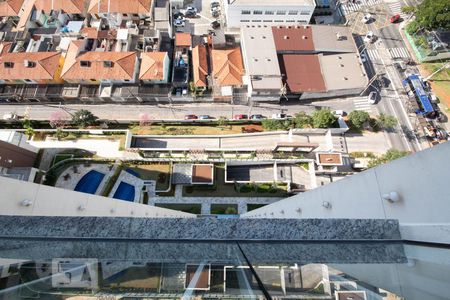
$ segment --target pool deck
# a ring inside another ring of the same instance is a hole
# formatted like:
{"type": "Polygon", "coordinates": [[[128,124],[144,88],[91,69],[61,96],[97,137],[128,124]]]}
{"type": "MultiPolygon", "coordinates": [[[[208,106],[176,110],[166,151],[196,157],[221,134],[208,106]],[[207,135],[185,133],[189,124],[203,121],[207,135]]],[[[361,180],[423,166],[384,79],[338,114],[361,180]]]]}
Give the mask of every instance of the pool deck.
{"type": "Polygon", "coordinates": [[[83,176],[87,174],[89,171],[94,170],[101,173],[106,174],[97,189],[96,194],[99,195],[103,191],[104,187],[110,178],[114,173],[114,172],[117,167],[115,164],[110,172],[108,164],[96,164],[94,163],[87,166],[84,164],[80,164],[76,166],[77,168],[77,172],[74,171],[74,166],[70,166],[63,172],[62,172],[55,185],[55,187],[67,189],[74,190],[76,186],[83,176]],[[64,176],[68,174],[71,177],[67,180],[64,180],[64,176]]]}

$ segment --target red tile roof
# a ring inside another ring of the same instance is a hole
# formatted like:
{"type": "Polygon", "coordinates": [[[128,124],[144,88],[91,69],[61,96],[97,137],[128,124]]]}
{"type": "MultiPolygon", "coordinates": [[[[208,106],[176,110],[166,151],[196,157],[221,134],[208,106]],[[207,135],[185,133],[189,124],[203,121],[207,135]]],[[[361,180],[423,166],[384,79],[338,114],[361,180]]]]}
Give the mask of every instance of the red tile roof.
{"type": "Polygon", "coordinates": [[[164,68],[164,61],[167,56],[167,52],[145,52],[141,54],[141,64],[139,78],[141,80],[153,80],[160,81],[165,79],[164,68]]]}
{"type": "Polygon", "coordinates": [[[69,47],[61,77],[66,80],[89,80],[93,79],[100,80],[134,80],[134,70],[137,58],[136,52],[89,52],[79,53],[79,47],[85,42],[82,40],[72,41],[69,47]],[[81,65],[81,61],[87,61],[90,65],[86,67],[81,65]],[[112,66],[106,66],[105,61],[111,62],[112,66]]]}
{"type": "Polygon", "coordinates": [[[24,0],[5,0],[7,1],[0,2],[0,16],[17,16],[19,13],[22,6],[24,2],[24,0]]]}
{"type": "Polygon", "coordinates": [[[61,54],[58,52],[16,52],[14,53],[6,53],[0,56],[0,78],[4,80],[19,80],[28,79],[36,81],[45,80],[53,80],[58,69],[61,54]],[[4,63],[12,63],[12,67],[6,67],[4,63]],[[29,65],[25,65],[25,61],[29,61],[29,65]]]}
{"type": "Polygon", "coordinates": [[[148,14],[151,12],[152,4],[152,0],[91,0],[88,11],[90,13],[114,13],[112,12],[120,13],[143,14],[148,14]]]}
{"type": "Polygon", "coordinates": [[[175,46],[186,47],[190,47],[191,45],[191,34],[189,33],[176,33],[175,36],[175,46]]]}
{"type": "Polygon", "coordinates": [[[194,47],[192,51],[193,76],[194,80],[194,85],[197,87],[206,87],[208,84],[207,80],[208,72],[208,67],[206,51],[206,47],[203,45],[199,45],[195,47],[194,47]]]}
{"type": "Polygon", "coordinates": [[[317,54],[285,54],[279,56],[279,58],[281,73],[284,74],[283,81],[287,86],[288,90],[295,93],[306,92],[321,92],[326,91],[325,83],[322,76],[320,63],[317,54]]]}
{"type": "Polygon", "coordinates": [[[242,61],[242,57],[240,48],[233,48],[235,49],[220,50],[214,49],[211,51],[212,63],[212,70],[213,76],[215,83],[219,86],[235,86],[242,85],[242,77],[244,74],[244,69],[242,61]]]}
{"type": "Polygon", "coordinates": [[[311,26],[273,26],[272,29],[274,39],[277,52],[278,51],[314,51],[314,45],[312,35],[312,31],[311,26]]]}
{"type": "Polygon", "coordinates": [[[67,13],[72,14],[82,14],[85,10],[85,6],[88,4],[89,0],[36,0],[35,5],[37,9],[42,10],[47,13],[53,10],[62,10],[67,13]]]}

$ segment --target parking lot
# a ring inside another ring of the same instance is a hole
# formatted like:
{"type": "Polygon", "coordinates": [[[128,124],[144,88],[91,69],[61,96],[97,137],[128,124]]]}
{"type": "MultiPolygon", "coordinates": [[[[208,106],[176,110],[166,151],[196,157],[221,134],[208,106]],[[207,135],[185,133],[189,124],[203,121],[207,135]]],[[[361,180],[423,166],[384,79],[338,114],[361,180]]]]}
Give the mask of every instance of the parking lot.
{"type": "MultiPolygon", "coordinates": [[[[203,35],[208,34],[208,30],[211,30],[211,22],[218,20],[223,24],[221,20],[222,15],[217,19],[213,17],[211,13],[210,6],[211,0],[194,0],[189,2],[185,5],[185,9],[188,6],[194,6],[197,10],[197,16],[194,18],[185,18],[185,27],[177,27],[177,32],[188,32],[194,35],[199,35],[199,36],[203,35]]],[[[183,9],[180,9],[179,11],[183,12],[183,9]]],[[[179,10],[174,10],[176,12],[179,10]]]]}

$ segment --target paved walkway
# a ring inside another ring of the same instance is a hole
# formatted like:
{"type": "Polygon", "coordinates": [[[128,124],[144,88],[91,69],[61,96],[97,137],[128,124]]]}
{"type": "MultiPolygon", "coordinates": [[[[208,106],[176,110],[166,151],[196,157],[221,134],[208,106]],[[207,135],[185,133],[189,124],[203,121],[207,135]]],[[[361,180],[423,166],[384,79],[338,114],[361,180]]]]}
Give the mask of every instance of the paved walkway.
{"type": "Polygon", "coordinates": [[[70,141],[61,141],[50,139],[43,141],[35,141],[33,140],[29,141],[29,144],[35,147],[40,148],[63,148],[67,149],[70,148],[81,149],[89,151],[94,153],[98,156],[108,158],[117,158],[122,157],[124,152],[119,150],[120,144],[120,140],[98,139],[81,139],[70,141]]]}
{"type": "Polygon", "coordinates": [[[211,204],[238,204],[238,213],[242,214],[247,212],[247,204],[270,204],[278,201],[285,198],[275,197],[183,197],[182,193],[183,189],[183,185],[176,185],[175,191],[175,195],[172,197],[163,197],[159,196],[153,197],[149,199],[149,205],[162,204],[201,204],[201,214],[207,215],[211,213],[211,204]]]}

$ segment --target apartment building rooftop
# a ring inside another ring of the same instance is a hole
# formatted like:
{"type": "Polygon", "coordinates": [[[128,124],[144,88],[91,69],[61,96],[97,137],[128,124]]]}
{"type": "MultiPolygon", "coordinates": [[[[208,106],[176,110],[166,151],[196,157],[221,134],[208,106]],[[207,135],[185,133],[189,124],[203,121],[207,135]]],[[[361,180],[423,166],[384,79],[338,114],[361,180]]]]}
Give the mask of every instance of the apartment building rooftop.
{"type": "Polygon", "coordinates": [[[303,92],[322,92],[327,90],[323,77],[319,57],[317,54],[306,54],[302,55],[290,54],[279,55],[280,61],[280,67],[283,74],[283,80],[290,92],[298,93],[303,92]]]}
{"type": "Polygon", "coordinates": [[[228,5],[242,5],[263,6],[274,6],[272,5],[280,6],[284,6],[284,5],[288,6],[309,5],[314,6],[316,5],[314,0],[279,0],[275,1],[267,0],[226,0],[228,3],[228,5]]]}

